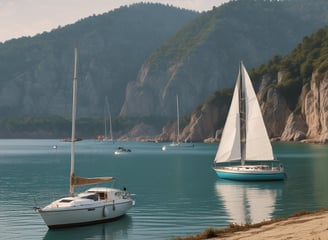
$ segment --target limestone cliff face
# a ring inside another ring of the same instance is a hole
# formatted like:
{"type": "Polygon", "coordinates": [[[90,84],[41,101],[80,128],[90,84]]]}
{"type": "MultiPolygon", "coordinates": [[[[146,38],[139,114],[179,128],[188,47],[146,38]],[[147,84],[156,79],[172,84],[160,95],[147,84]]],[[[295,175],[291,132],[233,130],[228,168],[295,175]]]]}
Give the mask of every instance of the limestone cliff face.
{"type": "Polygon", "coordinates": [[[308,129],[306,134],[307,138],[315,142],[326,143],[328,140],[328,77],[327,72],[324,76],[320,76],[317,72],[312,75],[308,92],[304,95],[304,99],[302,99],[302,107],[301,112],[305,119],[308,129]]]}
{"type": "Polygon", "coordinates": [[[196,142],[201,141],[208,138],[217,138],[221,135],[220,129],[217,133],[217,129],[224,124],[227,113],[229,108],[229,104],[225,103],[218,105],[221,106],[219,109],[215,103],[207,103],[202,106],[199,112],[196,112],[192,115],[190,123],[183,129],[181,138],[187,141],[192,141],[196,142]],[[208,127],[210,126],[217,126],[215,127],[208,127]]]}
{"type": "Polygon", "coordinates": [[[291,111],[289,109],[287,105],[286,101],[279,91],[275,86],[276,83],[280,81],[280,73],[278,73],[276,79],[266,74],[262,79],[258,93],[257,93],[261,108],[263,116],[264,121],[266,125],[267,131],[270,138],[279,138],[281,135],[285,126],[287,119],[291,111]]]}
{"type": "Polygon", "coordinates": [[[288,118],[283,132],[281,136],[281,141],[298,141],[302,140],[306,138],[306,132],[307,126],[304,120],[301,115],[293,113],[291,113],[288,118]]]}

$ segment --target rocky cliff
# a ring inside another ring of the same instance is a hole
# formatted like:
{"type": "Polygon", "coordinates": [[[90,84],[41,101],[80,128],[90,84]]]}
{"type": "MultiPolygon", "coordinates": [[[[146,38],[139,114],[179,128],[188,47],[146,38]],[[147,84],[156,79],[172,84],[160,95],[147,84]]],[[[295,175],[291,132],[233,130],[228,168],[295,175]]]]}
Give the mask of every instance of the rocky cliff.
{"type": "Polygon", "coordinates": [[[307,86],[304,87],[304,99],[301,99],[302,105],[301,112],[302,120],[304,119],[307,127],[303,130],[307,129],[306,138],[310,141],[324,143],[328,142],[328,73],[320,74],[316,71],[313,75],[310,83],[309,90],[307,86]]]}
{"type": "MultiPolygon", "coordinates": [[[[257,94],[261,107],[265,123],[268,131],[269,137],[275,140],[286,141],[299,141],[321,143],[326,143],[328,140],[328,72],[322,74],[314,73],[309,84],[305,85],[299,98],[300,109],[295,111],[291,111],[288,106],[285,99],[276,86],[283,73],[279,72],[276,78],[267,75],[262,77],[257,94]]],[[[190,123],[182,130],[181,138],[196,142],[205,140],[219,141],[229,106],[229,102],[218,99],[211,103],[206,103],[191,115],[190,123]]],[[[174,140],[175,124],[168,129],[164,130],[158,139],[162,141],[170,141],[174,140]]]]}

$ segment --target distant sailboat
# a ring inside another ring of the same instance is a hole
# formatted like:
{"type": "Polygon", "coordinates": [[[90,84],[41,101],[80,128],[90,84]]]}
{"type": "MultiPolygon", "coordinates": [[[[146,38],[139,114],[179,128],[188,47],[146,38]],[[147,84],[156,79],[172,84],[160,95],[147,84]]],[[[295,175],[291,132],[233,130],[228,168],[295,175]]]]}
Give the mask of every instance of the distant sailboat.
{"type": "Polygon", "coordinates": [[[180,145],[180,123],[179,108],[179,99],[177,94],[176,96],[176,102],[177,118],[177,128],[176,141],[174,141],[169,145],[175,147],[180,145]]]}
{"type": "Polygon", "coordinates": [[[104,141],[111,141],[113,142],[112,124],[112,118],[110,109],[107,96],[105,98],[104,119],[105,131],[105,134],[103,140],[104,141]],[[107,116],[109,120],[109,136],[108,138],[107,129],[107,116]]]}
{"type": "Polygon", "coordinates": [[[113,177],[107,177],[85,178],[75,176],[75,172],[74,168],[75,164],[75,130],[76,108],[77,86],[77,49],[75,49],[75,59],[73,85],[72,123],[71,150],[71,161],[70,184],[70,195],[59,199],[42,208],[36,208],[49,228],[60,228],[85,225],[111,221],[124,215],[135,203],[130,194],[125,190],[103,187],[91,188],[84,192],[77,195],[75,195],[74,188],[76,186],[96,184],[115,180],[113,177]]]}
{"type": "MultiPolygon", "coordinates": [[[[179,99],[177,94],[176,96],[176,100],[177,118],[177,126],[176,141],[174,141],[170,144],[167,146],[171,147],[194,147],[194,144],[189,142],[181,142],[180,139],[180,121],[179,104],[179,99]]],[[[163,152],[164,151],[167,150],[167,147],[166,145],[162,147],[163,152]]]]}
{"type": "Polygon", "coordinates": [[[239,74],[236,83],[230,108],[223,131],[221,140],[214,162],[214,169],[218,176],[225,179],[250,181],[261,180],[283,180],[286,175],[281,164],[279,166],[274,157],[271,144],[267,133],[258,101],[248,74],[243,64],[240,62],[239,74]]]}

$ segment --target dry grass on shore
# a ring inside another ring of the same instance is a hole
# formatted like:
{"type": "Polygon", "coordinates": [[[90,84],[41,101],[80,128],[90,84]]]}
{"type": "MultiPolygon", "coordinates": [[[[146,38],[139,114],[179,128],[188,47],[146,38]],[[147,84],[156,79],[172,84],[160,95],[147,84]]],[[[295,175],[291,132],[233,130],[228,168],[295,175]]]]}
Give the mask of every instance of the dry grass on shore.
{"type": "Polygon", "coordinates": [[[227,227],[223,229],[221,229],[209,228],[203,231],[203,232],[193,236],[183,237],[177,237],[173,239],[178,240],[199,240],[203,239],[220,238],[224,238],[224,237],[233,235],[235,233],[245,231],[252,229],[256,229],[261,227],[279,222],[293,218],[311,215],[314,215],[324,213],[328,211],[328,209],[320,209],[322,210],[314,211],[307,211],[303,210],[295,213],[289,217],[283,218],[278,218],[253,224],[246,223],[241,225],[237,224],[231,224],[227,227]]]}

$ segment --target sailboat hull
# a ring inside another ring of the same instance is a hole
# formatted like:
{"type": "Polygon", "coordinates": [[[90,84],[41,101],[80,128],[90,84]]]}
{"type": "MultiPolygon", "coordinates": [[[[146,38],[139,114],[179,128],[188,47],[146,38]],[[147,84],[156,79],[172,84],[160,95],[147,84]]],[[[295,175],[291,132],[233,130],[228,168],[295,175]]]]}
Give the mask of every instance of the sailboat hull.
{"type": "Polygon", "coordinates": [[[54,209],[56,208],[46,209],[40,209],[39,212],[47,226],[51,229],[65,228],[69,227],[89,225],[105,222],[113,221],[123,216],[134,204],[134,200],[128,200],[123,202],[115,203],[111,203],[105,202],[92,205],[90,204],[84,206],[78,207],[74,206],[60,209],[62,208],[54,209]]]}
{"type": "Polygon", "coordinates": [[[214,169],[219,178],[232,180],[243,181],[275,181],[284,180],[286,177],[286,175],[283,169],[283,168],[276,167],[272,167],[260,165],[251,165],[249,166],[244,166],[222,167],[215,167],[214,169]]]}

